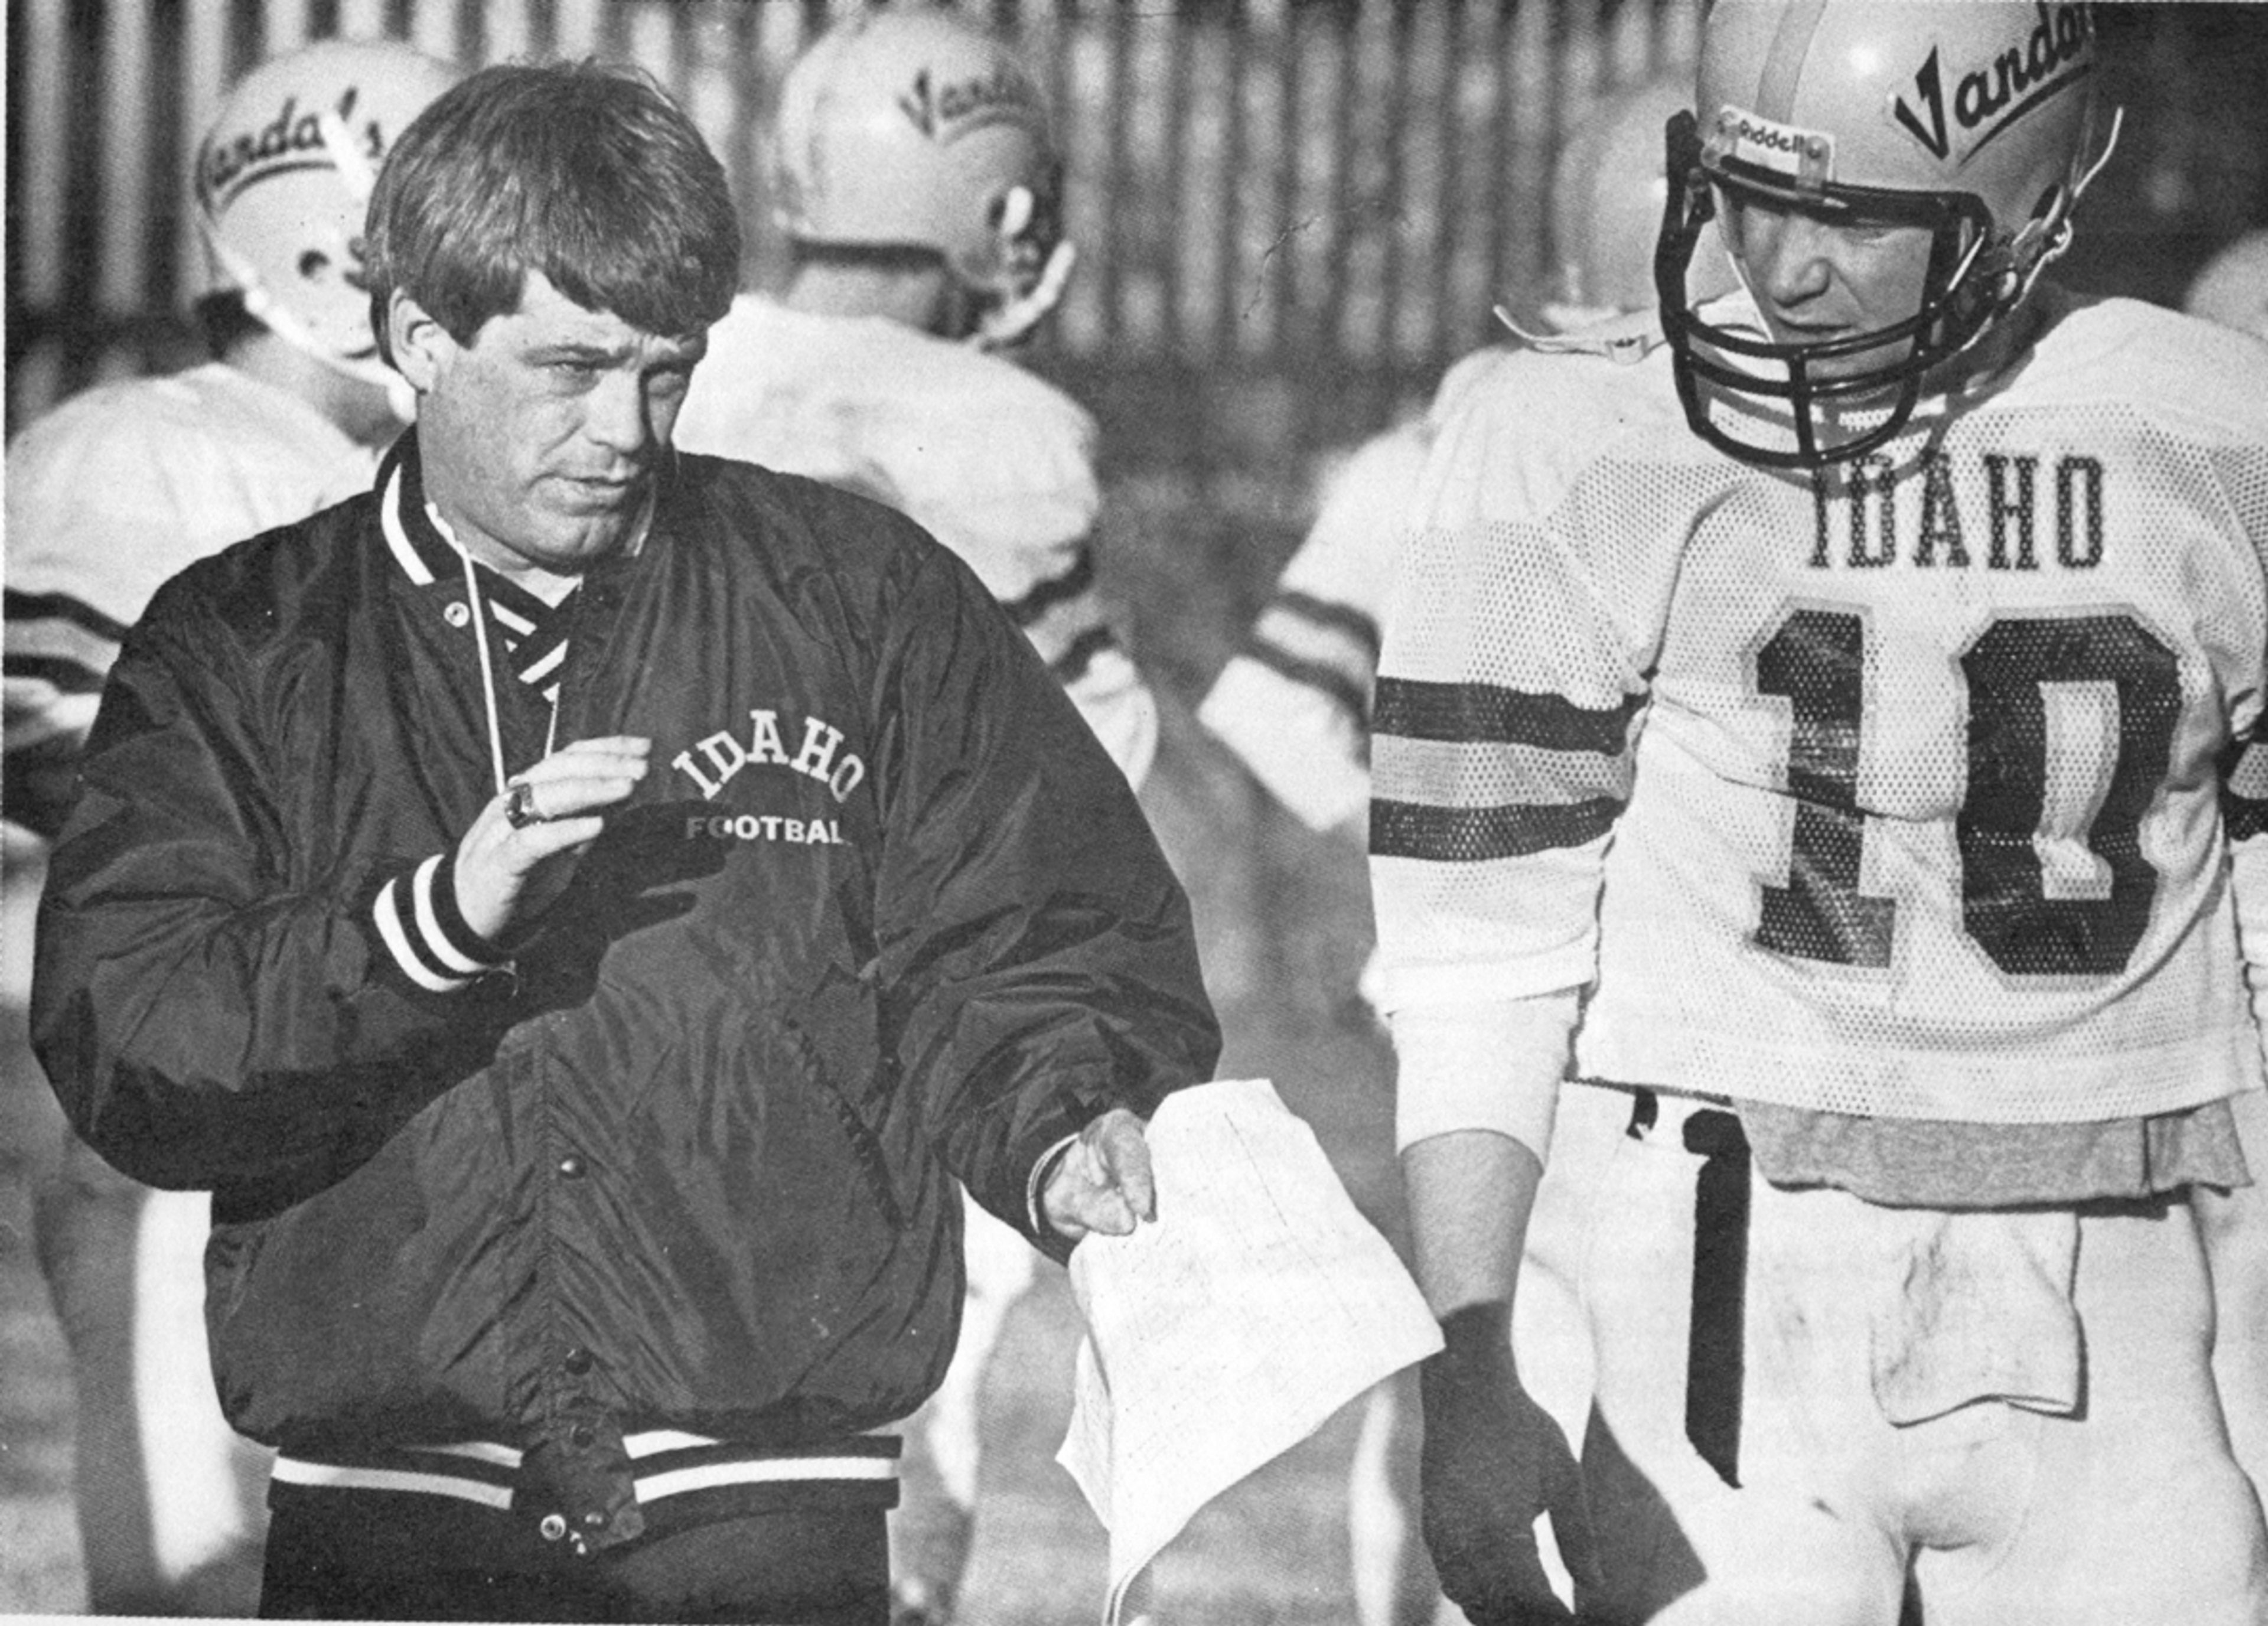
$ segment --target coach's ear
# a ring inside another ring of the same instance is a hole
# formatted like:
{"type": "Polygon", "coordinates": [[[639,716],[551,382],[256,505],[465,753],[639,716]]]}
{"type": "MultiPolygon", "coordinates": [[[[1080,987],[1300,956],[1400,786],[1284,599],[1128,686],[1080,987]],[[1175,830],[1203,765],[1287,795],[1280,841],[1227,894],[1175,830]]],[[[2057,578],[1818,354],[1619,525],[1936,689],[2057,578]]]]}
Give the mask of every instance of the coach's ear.
{"type": "Polygon", "coordinates": [[[443,326],[407,294],[397,288],[389,298],[387,313],[387,341],[394,365],[419,396],[430,393],[460,348],[443,326]]]}

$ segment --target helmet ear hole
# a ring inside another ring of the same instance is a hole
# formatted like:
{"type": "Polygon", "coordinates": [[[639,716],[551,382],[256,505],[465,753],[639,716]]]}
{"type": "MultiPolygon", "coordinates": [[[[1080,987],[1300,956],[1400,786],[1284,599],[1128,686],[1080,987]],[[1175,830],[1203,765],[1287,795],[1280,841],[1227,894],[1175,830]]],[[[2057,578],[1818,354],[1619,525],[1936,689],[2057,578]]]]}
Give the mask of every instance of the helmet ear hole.
{"type": "Polygon", "coordinates": [[[312,282],[319,279],[331,264],[329,256],[319,250],[310,248],[300,253],[297,263],[298,275],[304,280],[312,282]]]}

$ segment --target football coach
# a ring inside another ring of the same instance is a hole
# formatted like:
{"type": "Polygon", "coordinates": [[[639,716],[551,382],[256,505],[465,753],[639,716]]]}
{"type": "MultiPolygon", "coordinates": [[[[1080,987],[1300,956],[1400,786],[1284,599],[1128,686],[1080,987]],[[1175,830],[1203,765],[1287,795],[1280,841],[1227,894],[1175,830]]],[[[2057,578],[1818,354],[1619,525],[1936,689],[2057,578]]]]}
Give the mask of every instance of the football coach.
{"type": "Polygon", "coordinates": [[[737,283],[740,235],[724,173],[683,114],[639,75],[589,64],[489,68],[441,97],[397,141],[369,205],[372,320],[420,408],[366,494],[197,563],[160,590],[111,674],[41,912],[33,1014],[39,1051],[78,1133],[128,1174],[216,1194],[205,1282],[216,1381],[232,1424],[277,1448],[262,1614],[283,1616],[884,1622],[895,1420],[929,1393],[952,1354],[961,1291],[955,1183],[1057,1258],[1089,1232],[1127,1232],[1155,1206],[1142,1120],[1167,1092],[1209,1076],[1218,1046],[1182,894],[1121,776],[1019,632],[965,566],[895,511],[818,484],[671,449],[678,403],[737,283]]]}

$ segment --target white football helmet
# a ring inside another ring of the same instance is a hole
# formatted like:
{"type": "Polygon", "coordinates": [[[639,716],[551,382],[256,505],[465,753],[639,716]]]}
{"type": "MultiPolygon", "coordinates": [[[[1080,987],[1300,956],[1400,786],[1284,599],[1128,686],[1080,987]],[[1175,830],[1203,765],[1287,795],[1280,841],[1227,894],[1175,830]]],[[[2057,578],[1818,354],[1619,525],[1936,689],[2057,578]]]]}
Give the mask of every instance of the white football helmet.
{"type": "Polygon", "coordinates": [[[2268,340],[2268,228],[2257,228],[2237,238],[2220,248],[2193,279],[2183,299],[2185,312],[2268,340]]]}
{"type": "Polygon", "coordinates": [[[828,29],[793,65],[782,85],[770,152],[775,223],[791,240],[827,246],[924,249],[936,254],[985,311],[985,335],[1005,343],[1028,331],[1059,297],[1071,256],[1061,228],[1062,167],[1039,88],[1006,44],[950,11],[894,7],[855,14],[828,29]]]}
{"type": "Polygon", "coordinates": [[[1964,350],[2023,301],[2043,269],[2069,244],[2073,206],[2109,152],[2095,127],[2098,43],[2088,5],[1913,3],[1909,0],[1716,0],[1705,21],[1695,126],[1679,121],[1668,157],[1674,197],[1657,259],[1658,291],[1684,408],[1695,433],[1737,456],[1771,467],[1810,467],[1858,457],[1888,441],[1910,418],[1926,373],[1964,350]],[[1838,224],[1928,226],[1935,243],[1923,295],[1912,317],[1878,330],[1813,343],[1778,343],[1750,328],[1710,324],[1696,315],[1682,283],[1704,227],[1716,212],[1715,193],[1796,210],[1838,224]],[[1750,419],[1784,420],[1793,442],[1738,434],[1741,402],[1750,419]],[[1820,364],[1879,351],[1890,358],[1830,379],[1820,364]],[[1869,415],[1861,430],[1837,413],[1853,407],[1869,415]]]}
{"type": "Polygon", "coordinates": [[[361,274],[364,206],[383,157],[408,122],[461,77],[460,70],[398,41],[327,40],[273,59],[254,69],[233,86],[199,149],[192,190],[211,264],[207,292],[236,291],[250,315],[291,343],[354,378],[392,390],[397,377],[379,357],[361,274]]]}
{"type": "MultiPolygon", "coordinates": [[[[1691,107],[1691,72],[1668,73],[1611,92],[1587,112],[1562,145],[1552,172],[1551,217],[1557,262],[1552,298],[1543,309],[1546,320],[1561,331],[1652,305],[1656,299],[1653,260],[1669,191],[1664,160],[1665,131],[1671,116],[1691,107]]],[[[1694,303],[1729,291],[1736,283],[1724,256],[1705,249],[1697,254],[1688,293],[1694,303]]]]}

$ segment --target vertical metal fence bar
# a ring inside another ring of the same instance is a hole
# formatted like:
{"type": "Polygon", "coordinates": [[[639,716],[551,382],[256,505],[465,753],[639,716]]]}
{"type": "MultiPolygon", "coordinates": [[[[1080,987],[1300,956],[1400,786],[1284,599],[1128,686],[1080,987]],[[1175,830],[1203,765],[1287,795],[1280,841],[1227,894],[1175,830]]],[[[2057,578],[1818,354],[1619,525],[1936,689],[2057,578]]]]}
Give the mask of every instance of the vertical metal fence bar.
{"type": "Polygon", "coordinates": [[[261,10],[261,40],[259,53],[262,59],[297,49],[306,43],[310,38],[306,0],[265,0],[261,10]]]}
{"type": "Polygon", "coordinates": [[[491,0],[480,10],[481,35],[468,55],[471,61],[482,63],[523,61],[534,58],[537,52],[534,22],[528,0],[491,0]]]}
{"type": "Polygon", "coordinates": [[[1301,139],[1301,45],[1307,11],[1294,7],[1278,18],[1273,32],[1277,55],[1277,160],[1272,171],[1272,209],[1268,221],[1267,283],[1270,305],[1267,327],[1268,349],[1276,354],[1289,352],[1297,329],[1293,307],[1297,290],[1296,268],[1308,235],[1298,213],[1300,203],[1300,180],[1306,144],[1301,139]]]}
{"type": "Polygon", "coordinates": [[[388,6],[386,0],[340,0],[337,32],[342,36],[354,38],[373,38],[393,33],[388,23],[388,6]]]}
{"type": "Polygon", "coordinates": [[[146,307],[150,294],[143,247],[147,239],[152,200],[147,180],[151,137],[152,62],[148,15],[137,7],[113,4],[103,19],[107,84],[114,92],[88,111],[100,122],[101,210],[99,216],[95,267],[98,308],[106,316],[131,317],[146,307]]]}
{"type": "Polygon", "coordinates": [[[1253,45],[1248,21],[1240,6],[1233,6],[1220,31],[1226,36],[1219,49],[1225,124],[1220,156],[1219,213],[1214,236],[1216,265],[1212,294],[1212,325],[1206,338],[1214,360],[1226,363],[1240,352],[1238,314],[1242,281],[1240,246],[1248,232],[1248,215],[1245,207],[1248,149],[1246,88],[1253,45]]]}
{"type": "Polygon", "coordinates": [[[552,54],[558,57],[572,59],[602,54],[602,38],[608,9],[601,0],[556,0],[553,20],[552,54]]]}
{"type": "Polygon", "coordinates": [[[1356,15],[1344,11],[1337,15],[1338,27],[1329,39],[1336,54],[1331,77],[1329,202],[1324,217],[1328,228],[1315,242],[1319,276],[1323,283],[1319,340],[1324,354],[1334,360],[1346,357],[1345,324],[1357,195],[1354,170],[1357,148],[1359,89],[1356,15]]]}
{"type": "Polygon", "coordinates": [[[475,29],[473,26],[475,14],[482,8],[482,0],[412,0],[405,37],[420,50],[445,61],[463,60],[471,53],[475,29]]]}
{"type": "MultiPolygon", "coordinates": [[[[9,177],[14,191],[12,216],[18,250],[13,269],[18,281],[11,294],[36,308],[49,308],[60,301],[65,261],[62,227],[65,213],[67,143],[43,137],[20,140],[18,148],[18,174],[9,177]]],[[[71,89],[65,68],[67,44],[63,0],[26,0],[18,14],[23,25],[11,42],[12,56],[23,66],[16,102],[27,129],[44,133],[65,128],[64,107],[71,89]]]]}
{"type": "Polygon", "coordinates": [[[193,193],[194,170],[202,137],[218,112],[229,77],[225,29],[210,8],[187,7],[180,55],[184,79],[176,134],[181,156],[177,183],[182,201],[176,232],[176,299],[202,290],[207,280],[206,254],[193,193]]]}
{"type": "MultiPolygon", "coordinates": [[[[1128,7],[1114,6],[1108,12],[1101,54],[1106,77],[1106,163],[1101,196],[1110,201],[1126,197],[1130,173],[1129,128],[1130,95],[1129,64],[1132,16],[1128,7]]],[[[1123,239],[1114,232],[1103,262],[1101,344],[1106,349],[1117,343],[1127,328],[1124,306],[1126,284],[1123,239]]],[[[1114,208],[1111,218],[1123,218],[1114,208]]]]}
{"type": "Polygon", "coordinates": [[[1202,202],[1220,170],[1211,158],[1210,134],[1218,125],[1208,117],[1199,142],[1189,141],[1191,106],[1204,106],[1210,98],[1193,99],[1191,57],[1196,25],[1185,18],[1168,25],[1150,22],[1152,29],[1164,25],[1169,36],[1163,49],[1165,87],[1159,143],[1160,163],[1154,178],[1163,205],[1160,219],[1144,219],[1154,231],[1166,346],[1176,358],[1190,352],[1189,335],[1201,327],[1197,315],[1185,302],[1185,294],[1197,290],[1201,298],[1208,269],[1200,257],[1184,276],[1184,261],[1203,249],[1199,232],[1175,230],[1179,221],[1197,222],[1204,218],[1202,202]]]}
{"type": "Polygon", "coordinates": [[[1469,327],[1459,307],[1459,261],[1469,224],[1461,206],[1468,155],[1464,151],[1460,72],[1468,7],[1462,0],[1440,7],[1436,26],[1437,50],[1432,127],[1438,158],[1433,195],[1437,225],[1432,245],[1428,291],[1431,314],[1422,353],[1435,357],[1462,348],[1469,327]]]}

